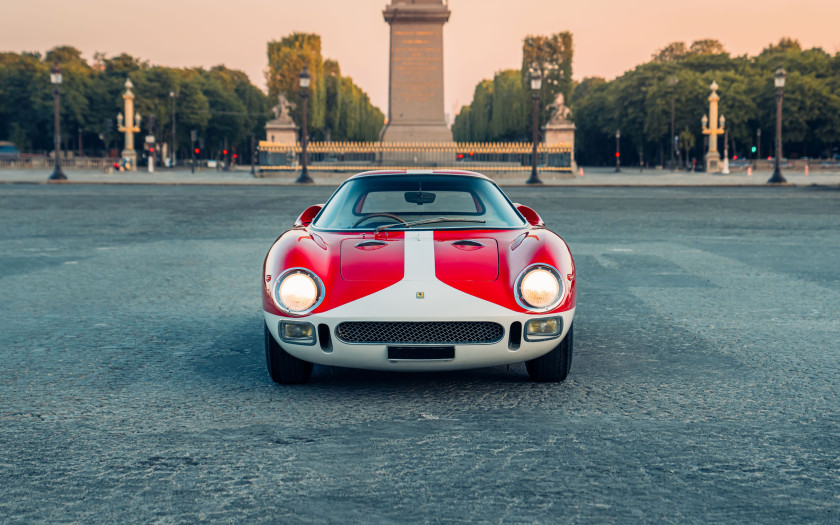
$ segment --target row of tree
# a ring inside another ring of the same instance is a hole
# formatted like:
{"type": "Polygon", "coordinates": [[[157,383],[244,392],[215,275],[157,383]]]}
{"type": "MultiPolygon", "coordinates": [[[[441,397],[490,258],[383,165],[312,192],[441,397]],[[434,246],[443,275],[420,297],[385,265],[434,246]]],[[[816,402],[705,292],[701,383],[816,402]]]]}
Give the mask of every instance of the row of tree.
{"type": "Polygon", "coordinates": [[[573,45],[571,32],[563,32],[550,36],[527,36],[523,42],[522,64],[519,70],[511,69],[497,72],[492,80],[484,80],[476,86],[472,103],[461,108],[453,123],[452,129],[454,140],[458,142],[509,141],[531,141],[533,108],[530,81],[534,74],[542,79],[539,95],[541,101],[539,121],[542,127],[550,117],[548,105],[554,101],[558,93],[562,93],[567,99],[573,90],[572,71],[573,45]]]}
{"type": "Polygon", "coordinates": [[[61,103],[62,142],[65,150],[76,151],[80,137],[86,154],[98,155],[105,151],[122,149],[122,137],[117,131],[117,116],[123,109],[124,83],[130,78],[135,87],[135,109],[143,118],[135,149],[141,149],[144,135],[154,134],[158,142],[171,145],[174,127],[180,158],[191,157],[192,130],[204,149],[199,153],[203,157],[217,158],[223,149],[241,153],[243,160],[248,160],[252,133],[259,140],[265,136],[264,127],[281,92],[291,104],[293,119],[301,126],[299,74],[306,64],[311,76],[308,118],[310,137],[316,140],[377,140],[384,121],[383,113],[372,105],[368,97],[350,78],[341,76],[338,62],[322,59],[319,35],[295,33],[277,42],[269,42],[268,96],[250,82],[245,73],[219,66],[206,70],[199,68],[173,68],[154,66],[126,54],[112,57],[96,54],[92,63],[88,63],[77,49],[67,46],[56,47],[42,56],[38,53],[0,53],[0,139],[13,141],[22,151],[40,153],[53,150],[53,88],[49,73],[55,62],[62,68],[61,103]]]}
{"type": "Polygon", "coordinates": [[[547,108],[555,98],[546,88],[564,93],[577,129],[575,154],[578,162],[593,165],[614,163],[617,133],[620,129],[622,161],[626,163],[667,164],[671,154],[672,107],[676,140],[673,145],[683,163],[702,158],[705,149],[700,118],[708,112],[709,85],[714,81],[719,85],[720,111],[726,118],[730,155],[747,158],[758,153],[773,155],[776,107],[773,74],[779,66],[788,72],[784,90],[783,145],[786,157],[825,157],[835,155],[840,144],[840,53],[831,55],[818,48],[803,50],[797,41],[785,38],[754,56],[731,56],[717,40],[698,40],[689,46],[679,42],[670,44],[652,56],[651,60],[611,81],[600,78],[587,78],[578,83],[571,83],[571,35],[562,33],[548,38],[529,37],[524,43],[522,69],[503,71],[477,85],[472,104],[464,107],[455,119],[453,134],[458,141],[531,140],[531,112],[528,81],[535,48],[548,57],[549,71],[563,71],[565,83],[554,85],[549,74],[540,95],[540,126],[549,118],[547,108]],[[567,54],[557,53],[553,41],[569,42],[560,48],[567,54]]]}
{"type": "Polygon", "coordinates": [[[384,115],[380,109],[372,105],[367,94],[354,84],[351,78],[342,76],[337,61],[322,58],[320,36],[315,34],[294,33],[278,41],[268,42],[268,56],[269,66],[266,78],[270,100],[276,100],[281,93],[291,105],[293,118],[299,126],[302,120],[301,91],[299,84],[299,76],[305,65],[310,75],[309,94],[307,104],[307,115],[310,137],[314,140],[327,140],[374,141],[379,139],[379,134],[384,124],[384,115]]]}
{"type": "Polygon", "coordinates": [[[90,65],[74,47],[62,46],[51,50],[43,57],[37,53],[0,53],[0,136],[15,142],[22,151],[39,152],[52,150],[53,87],[50,83],[50,69],[57,62],[63,71],[63,82],[60,87],[62,134],[65,149],[76,151],[80,135],[85,152],[97,155],[108,150],[121,150],[123,146],[115,118],[124,108],[125,81],[130,78],[135,87],[135,109],[143,117],[135,148],[140,149],[144,135],[154,134],[158,142],[172,144],[173,119],[179,157],[189,157],[192,130],[206,147],[201,156],[215,157],[225,146],[232,151],[249,152],[251,133],[259,137],[264,136],[264,125],[270,114],[267,96],[251,83],[243,72],[217,66],[209,70],[198,68],[173,68],[154,66],[126,54],[113,57],[97,54],[90,65]]]}
{"type": "Polygon", "coordinates": [[[609,82],[599,78],[587,78],[576,86],[570,101],[574,121],[577,127],[576,153],[579,163],[602,164],[614,160],[616,130],[621,130],[622,159],[633,163],[666,164],[671,154],[671,121],[673,112],[677,152],[681,152],[680,160],[685,163],[695,158],[701,161],[704,151],[701,118],[708,113],[710,88],[713,81],[719,85],[719,112],[725,116],[730,157],[749,158],[761,152],[763,156],[774,155],[776,104],[773,75],[781,66],[788,72],[783,93],[783,152],[786,157],[826,157],[834,155],[840,142],[840,54],[831,55],[818,48],[803,50],[797,41],[785,38],[767,47],[756,56],[730,56],[716,39],[698,41],[689,46],[679,42],[668,45],[653,56],[652,60],[609,82]]]}

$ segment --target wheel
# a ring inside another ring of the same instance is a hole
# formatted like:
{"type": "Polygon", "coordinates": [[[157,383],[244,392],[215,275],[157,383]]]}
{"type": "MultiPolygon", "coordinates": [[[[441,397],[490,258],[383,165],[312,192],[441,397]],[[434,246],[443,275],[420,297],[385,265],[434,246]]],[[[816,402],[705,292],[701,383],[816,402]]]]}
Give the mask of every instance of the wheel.
{"type": "Polygon", "coordinates": [[[282,384],[299,384],[306,383],[309,379],[313,370],[313,364],[309,362],[301,360],[289,354],[277,343],[266,325],[264,324],[266,360],[268,371],[273,381],[282,384]]]}
{"type": "Polygon", "coordinates": [[[526,362],[526,369],[531,379],[537,382],[560,382],[566,379],[569,372],[572,360],[573,350],[573,324],[569,329],[564,339],[550,352],[540,357],[526,362]]]}

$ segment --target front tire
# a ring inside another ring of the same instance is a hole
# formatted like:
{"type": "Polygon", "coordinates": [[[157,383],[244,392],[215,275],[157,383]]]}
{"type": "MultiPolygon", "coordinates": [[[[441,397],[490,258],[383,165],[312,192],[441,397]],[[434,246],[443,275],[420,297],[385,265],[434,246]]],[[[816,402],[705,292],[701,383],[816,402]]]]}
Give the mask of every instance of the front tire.
{"type": "Polygon", "coordinates": [[[264,325],[265,339],[266,362],[269,374],[273,381],[280,384],[302,384],[308,382],[313,370],[313,364],[309,362],[301,360],[289,354],[277,343],[266,325],[264,325]]]}
{"type": "Polygon", "coordinates": [[[569,329],[564,339],[550,352],[538,358],[526,362],[526,369],[531,379],[536,382],[561,382],[565,380],[569,372],[572,360],[573,348],[573,324],[569,329]]]}

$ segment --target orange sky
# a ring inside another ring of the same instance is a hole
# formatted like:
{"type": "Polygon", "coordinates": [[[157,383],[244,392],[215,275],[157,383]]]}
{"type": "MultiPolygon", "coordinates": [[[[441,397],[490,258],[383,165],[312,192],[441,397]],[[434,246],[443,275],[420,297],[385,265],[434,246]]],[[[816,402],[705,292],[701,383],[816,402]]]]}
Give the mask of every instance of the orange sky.
{"type": "MultiPolygon", "coordinates": [[[[324,56],[339,61],[344,75],[351,76],[383,111],[387,111],[388,27],[380,14],[389,0],[256,0],[235,2],[218,0],[147,0],[131,3],[131,10],[112,0],[5,0],[2,10],[4,20],[0,51],[43,51],[62,43],[77,47],[90,59],[96,50],[111,55],[125,52],[160,65],[209,67],[220,63],[246,72],[258,86],[264,89],[263,73],[267,66],[266,42],[296,31],[320,33],[324,56]]],[[[575,46],[574,77],[599,76],[611,78],[648,60],[651,54],[669,42],[713,38],[721,40],[732,54],[754,54],[783,35],[797,38],[806,47],[818,46],[831,53],[840,52],[840,0],[706,0],[698,3],[675,0],[582,0],[575,2],[552,0],[450,0],[451,18],[444,30],[446,110],[454,115],[459,106],[470,102],[475,84],[499,70],[520,67],[522,38],[529,34],[549,34],[567,29],[573,33],[575,46]]]]}

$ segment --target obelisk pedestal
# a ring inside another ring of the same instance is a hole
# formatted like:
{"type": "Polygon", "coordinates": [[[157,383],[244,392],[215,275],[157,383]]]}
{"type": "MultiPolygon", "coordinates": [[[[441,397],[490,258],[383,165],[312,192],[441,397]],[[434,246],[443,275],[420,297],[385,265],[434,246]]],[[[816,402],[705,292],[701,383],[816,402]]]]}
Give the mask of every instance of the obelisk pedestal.
{"type": "Polygon", "coordinates": [[[452,142],[452,134],[445,121],[443,85],[443,25],[449,20],[450,12],[442,0],[392,0],[383,13],[385,20],[390,26],[389,119],[381,140],[388,142],[452,142]]]}

